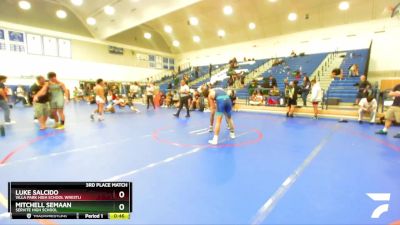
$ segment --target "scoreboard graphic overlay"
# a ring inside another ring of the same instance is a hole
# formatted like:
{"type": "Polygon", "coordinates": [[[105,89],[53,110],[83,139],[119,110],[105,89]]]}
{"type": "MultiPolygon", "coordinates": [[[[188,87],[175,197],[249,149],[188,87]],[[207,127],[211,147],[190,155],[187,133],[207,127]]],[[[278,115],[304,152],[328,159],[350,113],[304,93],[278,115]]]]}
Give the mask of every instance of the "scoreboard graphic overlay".
{"type": "Polygon", "coordinates": [[[129,219],[132,212],[132,182],[8,182],[9,188],[8,209],[12,219],[115,219],[120,220],[129,219]]]}

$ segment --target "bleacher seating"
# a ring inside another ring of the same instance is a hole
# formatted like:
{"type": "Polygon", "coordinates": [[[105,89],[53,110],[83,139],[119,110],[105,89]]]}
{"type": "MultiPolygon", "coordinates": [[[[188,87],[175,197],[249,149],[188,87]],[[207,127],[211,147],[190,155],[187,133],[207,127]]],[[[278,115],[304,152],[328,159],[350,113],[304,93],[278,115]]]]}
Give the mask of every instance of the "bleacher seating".
{"type": "MultiPolygon", "coordinates": [[[[169,83],[174,83],[173,78],[171,77],[167,79],[162,81],[158,84],[161,91],[165,93],[168,87],[169,83]]],[[[186,74],[190,73],[191,68],[189,67],[187,68],[183,70],[182,69],[180,73],[176,75],[179,80],[183,78],[184,74],[186,74]]]]}
{"type": "MultiPolygon", "coordinates": [[[[275,66],[268,70],[262,74],[262,78],[267,78],[271,75],[277,80],[278,88],[282,93],[284,89],[284,79],[288,78],[290,82],[291,81],[295,80],[295,76],[292,75],[293,72],[301,69],[302,77],[305,75],[310,76],[318,67],[326,57],[329,53],[321,53],[317,54],[314,54],[296,57],[290,57],[282,58],[285,63],[280,65],[275,66]]],[[[242,89],[237,91],[237,96],[246,96],[248,93],[248,85],[242,89]]],[[[302,82],[302,78],[299,83],[300,85],[302,82]]]]}
{"type": "Polygon", "coordinates": [[[328,90],[327,95],[328,98],[336,98],[340,99],[340,102],[348,102],[346,103],[355,102],[358,90],[358,87],[353,85],[359,82],[359,77],[349,77],[349,68],[354,64],[359,64],[359,74],[362,75],[367,71],[365,71],[367,64],[369,52],[369,49],[363,49],[361,50],[348,51],[346,57],[340,67],[343,72],[344,76],[344,80],[340,80],[336,79],[332,82],[328,90]]]}
{"type": "MultiPolygon", "coordinates": [[[[207,66],[200,66],[199,73],[199,77],[207,76],[206,77],[208,78],[206,79],[201,80],[196,83],[192,83],[191,86],[192,89],[196,89],[205,83],[210,81],[209,74],[209,65],[205,65],[207,66]]],[[[221,67],[224,67],[228,64],[218,64],[216,65],[212,65],[213,67],[213,71],[221,67]]]]}
{"type": "MultiPolygon", "coordinates": [[[[239,62],[238,70],[247,70],[248,72],[249,73],[255,70],[264,64],[269,60],[267,59],[261,59],[259,60],[255,60],[255,62],[253,63],[248,62],[248,63],[239,62]]],[[[194,84],[192,84],[191,88],[196,89],[205,83],[210,81],[210,78],[208,78],[206,79],[194,84]]],[[[227,87],[227,79],[224,80],[218,84],[219,87],[223,87],[223,88],[227,87]]],[[[217,68],[223,67],[227,65],[228,64],[219,64],[217,68]]],[[[208,65],[207,67],[207,75],[208,73],[208,65]]]]}

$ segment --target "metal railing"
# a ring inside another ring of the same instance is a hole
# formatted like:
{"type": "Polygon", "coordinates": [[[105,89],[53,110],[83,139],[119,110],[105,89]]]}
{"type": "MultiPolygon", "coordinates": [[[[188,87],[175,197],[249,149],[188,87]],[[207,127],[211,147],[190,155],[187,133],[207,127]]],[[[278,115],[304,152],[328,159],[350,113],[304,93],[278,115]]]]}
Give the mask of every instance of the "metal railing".
{"type": "MultiPolygon", "coordinates": [[[[208,73],[206,73],[204,74],[198,78],[190,82],[189,85],[190,86],[197,84],[198,84],[198,83],[210,78],[208,75],[210,74],[208,73]]],[[[218,73],[219,73],[225,69],[227,69],[229,65],[225,65],[225,66],[220,67],[216,69],[213,69],[211,75],[212,76],[218,73]]]]}
{"type": "Polygon", "coordinates": [[[243,86],[245,86],[250,83],[250,82],[256,78],[257,78],[264,73],[267,69],[271,68],[272,64],[272,60],[268,60],[268,61],[259,67],[248,74],[245,78],[243,86]]]}
{"type": "Polygon", "coordinates": [[[336,57],[338,57],[339,52],[333,52],[328,55],[327,59],[324,60],[318,68],[311,76],[310,78],[315,77],[316,77],[319,82],[321,80],[321,76],[323,76],[326,71],[327,73],[328,68],[330,68],[330,67],[334,61],[336,57]]]}

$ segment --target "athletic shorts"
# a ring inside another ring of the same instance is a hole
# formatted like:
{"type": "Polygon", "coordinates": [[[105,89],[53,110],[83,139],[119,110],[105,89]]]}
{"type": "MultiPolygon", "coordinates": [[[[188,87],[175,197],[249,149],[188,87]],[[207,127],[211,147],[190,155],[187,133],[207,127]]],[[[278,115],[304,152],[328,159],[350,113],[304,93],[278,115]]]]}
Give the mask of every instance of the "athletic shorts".
{"type": "Polygon", "coordinates": [[[95,101],[96,99],[96,104],[104,104],[105,103],[104,99],[99,96],[96,96],[95,101]]]}
{"type": "Polygon", "coordinates": [[[232,102],[229,98],[223,99],[217,99],[216,102],[216,115],[218,116],[224,114],[229,118],[231,117],[232,107],[232,102]]]}
{"type": "Polygon", "coordinates": [[[393,121],[397,122],[395,123],[400,123],[400,107],[398,106],[391,106],[386,113],[385,118],[385,119],[393,121]]]}
{"type": "Polygon", "coordinates": [[[50,101],[50,108],[53,109],[63,109],[64,107],[64,98],[57,98],[59,99],[54,99],[50,101]]]}
{"type": "Polygon", "coordinates": [[[315,101],[317,102],[312,102],[312,104],[318,106],[319,102],[315,101]]]}
{"type": "Polygon", "coordinates": [[[291,106],[297,106],[297,100],[291,99],[288,100],[288,104],[289,108],[291,106]]]}
{"type": "Polygon", "coordinates": [[[37,118],[45,116],[49,116],[50,112],[50,108],[49,103],[34,103],[34,110],[35,118],[37,118]]]}

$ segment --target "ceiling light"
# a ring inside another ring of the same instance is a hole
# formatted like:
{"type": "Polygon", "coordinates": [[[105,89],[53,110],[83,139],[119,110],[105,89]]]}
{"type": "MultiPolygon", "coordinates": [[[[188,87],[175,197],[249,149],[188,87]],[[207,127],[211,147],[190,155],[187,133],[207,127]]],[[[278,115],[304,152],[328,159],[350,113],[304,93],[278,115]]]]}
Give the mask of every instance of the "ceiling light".
{"type": "Polygon", "coordinates": [[[114,7],[107,5],[109,6],[105,6],[104,9],[105,14],[109,15],[113,15],[115,12],[115,11],[114,7]]]}
{"type": "Polygon", "coordinates": [[[167,25],[165,26],[164,27],[164,31],[168,33],[172,33],[172,29],[173,30],[171,26],[167,25]]]}
{"type": "Polygon", "coordinates": [[[223,9],[224,14],[227,15],[231,15],[233,12],[233,8],[232,7],[228,5],[229,6],[225,6],[223,9]]]}
{"type": "Polygon", "coordinates": [[[97,21],[96,20],[96,19],[92,17],[88,17],[90,18],[87,18],[86,22],[88,22],[86,23],[92,26],[95,25],[97,21]]]}
{"type": "Polygon", "coordinates": [[[180,42],[176,40],[175,40],[172,42],[173,46],[178,47],[180,46],[180,42]]]}
{"type": "Polygon", "coordinates": [[[295,13],[290,13],[288,16],[288,20],[293,21],[297,20],[297,14],[295,13]]]}
{"type": "Polygon", "coordinates": [[[217,33],[219,37],[224,37],[226,33],[225,32],[225,31],[221,29],[220,31],[219,29],[217,33]]]}
{"type": "Polygon", "coordinates": [[[349,9],[349,6],[350,8],[349,2],[345,1],[341,2],[340,1],[339,8],[340,10],[344,11],[349,9]]]}
{"type": "Polygon", "coordinates": [[[18,3],[20,8],[24,10],[29,10],[31,7],[31,3],[27,1],[19,1],[19,3],[18,3]]]}
{"type": "Polygon", "coordinates": [[[254,30],[256,28],[256,24],[252,22],[250,23],[249,24],[249,29],[254,30]]]}
{"type": "Polygon", "coordinates": [[[144,38],[149,39],[151,39],[152,36],[151,33],[147,32],[145,33],[144,34],[144,38]]]}
{"type": "Polygon", "coordinates": [[[194,25],[195,26],[199,24],[199,20],[195,17],[190,17],[189,19],[189,23],[190,25],[194,25]]]}
{"type": "Polygon", "coordinates": [[[71,0],[71,2],[73,5],[80,6],[83,4],[83,0],[71,0]]]}
{"type": "Polygon", "coordinates": [[[277,0],[269,0],[269,2],[273,3],[277,2],[277,0]]]}
{"type": "Polygon", "coordinates": [[[197,43],[201,42],[200,41],[200,37],[198,36],[193,36],[193,41],[197,43]]]}
{"type": "Polygon", "coordinates": [[[67,17],[67,13],[63,10],[57,10],[56,12],[56,16],[61,19],[65,19],[67,17]]]}

